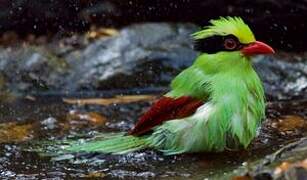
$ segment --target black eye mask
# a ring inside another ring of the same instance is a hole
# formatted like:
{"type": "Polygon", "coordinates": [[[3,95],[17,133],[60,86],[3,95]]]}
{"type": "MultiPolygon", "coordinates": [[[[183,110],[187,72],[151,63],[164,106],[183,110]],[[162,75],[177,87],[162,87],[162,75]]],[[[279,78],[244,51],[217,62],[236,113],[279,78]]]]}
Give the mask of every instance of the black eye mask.
{"type": "Polygon", "coordinates": [[[221,36],[216,36],[218,35],[210,37],[203,39],[199,39],[194,41],[194,50],[204,52],[210,54],[216,53],[222,51],[235,51],[240,50],[243,46],[245,44],[240,43],[238,39],[238,38],[233,35],[221,36]]]}

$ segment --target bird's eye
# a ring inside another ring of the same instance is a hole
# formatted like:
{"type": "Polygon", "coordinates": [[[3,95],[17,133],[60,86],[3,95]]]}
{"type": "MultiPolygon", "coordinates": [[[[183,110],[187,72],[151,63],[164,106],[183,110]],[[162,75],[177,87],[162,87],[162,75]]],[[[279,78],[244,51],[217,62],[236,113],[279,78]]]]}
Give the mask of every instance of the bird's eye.
{"type": "Polygon", "coordinates": [[[225,49],[229,50],[233,50],[237,48],[237,42],[232,38],[228,38],[224,40],[224,45],[225,49]]]}

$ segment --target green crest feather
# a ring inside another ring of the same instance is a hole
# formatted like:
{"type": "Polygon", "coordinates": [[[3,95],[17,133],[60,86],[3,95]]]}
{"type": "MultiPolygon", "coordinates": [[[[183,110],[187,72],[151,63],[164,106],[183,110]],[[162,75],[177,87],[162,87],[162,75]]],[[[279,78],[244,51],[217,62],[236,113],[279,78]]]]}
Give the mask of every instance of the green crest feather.
{"type": "Polygon", "coordinates": [[[194,39],[203,39],[216,35],[224,36],[232,34],[233,35],[237,37],[241,43],[247,44],[255,41],[255,38],[253,33],[250,29],[248,25],[244,23],[244,21],[239,17],[222,17],[219,19],[213,20],[209,20],[211,25],[204,27],[204,29],[193,34],[192,35],[194,39]]]}

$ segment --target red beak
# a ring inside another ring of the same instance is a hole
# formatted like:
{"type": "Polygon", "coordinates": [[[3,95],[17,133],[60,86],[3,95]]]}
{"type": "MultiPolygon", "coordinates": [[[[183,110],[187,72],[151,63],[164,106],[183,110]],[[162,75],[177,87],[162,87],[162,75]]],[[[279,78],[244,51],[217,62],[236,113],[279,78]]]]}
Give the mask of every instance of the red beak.
{"type": "Polygon", "coordinates": [[[248,46],[243,47],[243,49],[241,51],[244,55],[249,56],[263,54],[271,54],[275,53],[275,52],[272,47],[271,47],[268,45],[264,43],[259,41],[256,41],[252,43],[247,45],[248,46]]]}

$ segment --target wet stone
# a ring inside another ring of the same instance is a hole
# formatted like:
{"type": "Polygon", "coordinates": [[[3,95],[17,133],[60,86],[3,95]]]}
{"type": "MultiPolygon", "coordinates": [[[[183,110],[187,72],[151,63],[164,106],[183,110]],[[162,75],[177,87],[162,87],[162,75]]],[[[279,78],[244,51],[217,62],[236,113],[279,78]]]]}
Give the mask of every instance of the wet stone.
{"type": "Polygon", "coordinates": [[[302,167],[293,167],[288,170],[282,175],[279,177],[275,179],[280,180],[284,180],[282,179],[291,180],[295,179],[299,180],[302,180],[306,178],[307,176],[307,169],[302,167]]]}
{"type": "Polygon", "coordinates": [[[80,53],[81,55],[74,56],[74,53],[66,57],[72,62],[72,67],[76,69],[72,82],[76,82],[77,88],[84,88],[105,89],[128,88],[150,86],[156,85],[160,86],[166,85],[174,75],[178,73],[181,69],[190,65],[196,56],[196,52],[192,50],[190,34],[198,28],[191,24],[172,24],[160,23],[158,24],[150,23],[136,25],[130,26],[121,30],[118,35],[106,40],[99,40],[90,45],[80,53]],[[78,74],[83,76],[74,76],[78,74]]]}
{"type": "Polygon", "coordinates": [[[265,56],[267,57],[260,56],[254,59],[254,64],[255,68],[258,73],[264,84],[266,94],[273,99],[288,99],[295,98],[297,99],[306,98],[307,94],[307,59],[306,55],[302,55],[303,61],[297,61],[293,58],[295,54],[290,54],[287,56],[265,56]]]}
{"type": "Polygon", "coordinates": [[[41,123],[44,127],[44,129],[54,129],[58,126],[56,126],[57,120],[55,118],[51,117],[50,117],[46,119],[41,122],[41,123]]]}

